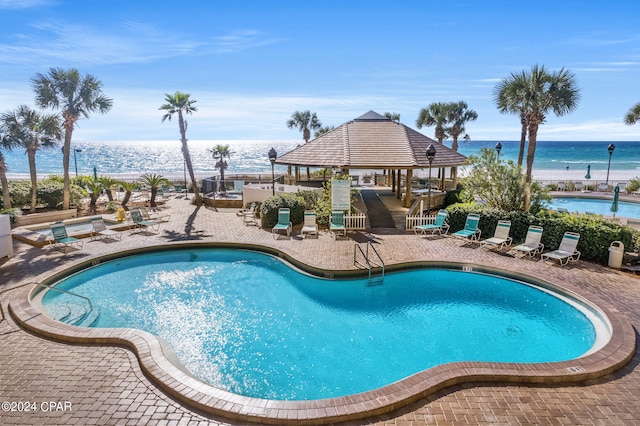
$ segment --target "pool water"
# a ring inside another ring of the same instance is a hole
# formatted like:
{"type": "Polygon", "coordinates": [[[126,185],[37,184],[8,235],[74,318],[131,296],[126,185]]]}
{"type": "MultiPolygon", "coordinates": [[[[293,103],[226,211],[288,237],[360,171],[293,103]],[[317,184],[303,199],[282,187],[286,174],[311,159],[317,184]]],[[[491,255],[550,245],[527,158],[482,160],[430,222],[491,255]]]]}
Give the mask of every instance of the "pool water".
{"type": "MultiPolygon", "coordinates": [[[[554,197],[550,205],[550,209],[564,208],[571,212],[575,212],[584,213],[588,211],[596,214],[609,216],[614,215],[610,210],[613,201],[613,194],[609,200],[587,198],[567,197],[554,197]]],[[[619,201],[616,216],[629,218],[640,219],[640,204],[638,203],[619,201]]]]}
{"type": "MultiPolygon", "coordinates": [[[[480,361],[529,363],[562,361],[579,357],[591,349],[596,339],[594,326],[585,313],[566,302],[532,286],[491,275],[443,269],[417,269],[387,274],[381,285],[371,285],[367,279],[331,280],[309,276],[269,255],[251,251],[224,249],[188,249],[131,256],[101,264],[64,279],[58,286],[90,298],[101,312],[94,327],[131,327],[148,331],[168,341],[173,347],[181,363],[197,377],[214,386],[245,396],[285,400],[308,400],[348,395],[378,388],[434,366],[455,361],[480,361]]],[[[73,298],[60,292],[48,291],[42,304],[51,311],[73,298]]]]}

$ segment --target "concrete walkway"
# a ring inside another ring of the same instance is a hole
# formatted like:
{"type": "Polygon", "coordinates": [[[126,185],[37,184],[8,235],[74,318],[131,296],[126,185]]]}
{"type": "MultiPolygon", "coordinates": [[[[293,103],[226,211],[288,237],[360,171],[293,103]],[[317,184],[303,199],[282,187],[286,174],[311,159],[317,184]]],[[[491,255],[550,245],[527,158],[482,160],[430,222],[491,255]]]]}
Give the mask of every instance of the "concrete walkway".
{"type": "MultiPolygon", "coordinates": [[[[0,402],[15,402],[16,411],[1,409],[0,424],[60,425],[233,424],[222,418],[210,418],[184,407],[159,389],[144,376],[133,352],[120,347],[64,344],[38,337],[19,328],[7,314],[7,301],[17,290],[10,290],[93,257],[127,249],[188,241],[217,242],[243,242],[275,247],[307,264],[326,269],[352,269],[354,241],[374,241],[386,264],[422,260],[445,260],[497,267],[560,283],[578,292],[601,300],[614,307],[636,327],[640,324],[640,277],[581,261],[564,268],[537,261],[515,259],[472,246],[461,247],[452,239],[438,237],[423,239],[402,231],[387,234],[353,233],[348,239],[335,241],[325,231],[316,239],[299,239],[299,226],[293,238],[274,240],[270,232],[253,226],[245,226],[233,210],[212,211],[205,208],[197,209],[185,200],[171,199],[168,203],[171,219],[156,235],[128,234],[119,242],[86,242],[82,251],[65,254],[48,248],[42,249],[15,243],[15,257],[0,261],[0,302],[5,317],[0,323],[0,402]]],[[[640,423],[640,357],[637,352],[632,361],[624,368],[606,377],[571,386],[540,386],[486,383],[476,383],[450,387],[390,414],[349,424],[406,425],[441,424],[572,424],[634,425],[640,423]]]]}

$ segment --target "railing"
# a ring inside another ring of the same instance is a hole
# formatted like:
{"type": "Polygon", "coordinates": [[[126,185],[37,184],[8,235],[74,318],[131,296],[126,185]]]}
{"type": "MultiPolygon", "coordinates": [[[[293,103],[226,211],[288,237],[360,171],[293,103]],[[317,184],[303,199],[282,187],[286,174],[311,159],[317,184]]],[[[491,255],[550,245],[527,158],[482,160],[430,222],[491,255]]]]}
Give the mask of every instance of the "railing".
{"type": "Polygon", "coordinates": [[[344,216],[345,224],[345,228],[352,230],[362,230],[366,229],[366,220],[367,216],[364,214],[348,214],[344,216]]]}
{"type": "Polygon", "coordinates": [[[52,286],[42,283],[34,282],[29,283],[39,287],[43,287],[48,289],[57,291],[77,297],[83,299],[88,303],[89,309],[83,315],[78,318],[74,318],[73,321],[69,321],[69,323],[73,323],[73,322],[89,315],[89,313],[93,311],[93,307],[90,299],[84,296],[65,290],[52,286]]]}
{"type": "Polygon", "coordinates": [[[371,283],[372,280],[372,269],[378,266],[381,270],[381,275],[378,280],[381,281],[384,279],[385,267],[384,263],[381,257],[371,242],[366,242],[366,251],[362,249],[361,244],[354,244],[354,265],[358,267],[362,267],[368,269],[368,278],[371,283]],[[371,248],[373,253],[378,261],[372,261],[369,255],[369,248],[371,248]],[[358,252],[362,257],[364,263],[361,263],[358,259],[358,252]]]}

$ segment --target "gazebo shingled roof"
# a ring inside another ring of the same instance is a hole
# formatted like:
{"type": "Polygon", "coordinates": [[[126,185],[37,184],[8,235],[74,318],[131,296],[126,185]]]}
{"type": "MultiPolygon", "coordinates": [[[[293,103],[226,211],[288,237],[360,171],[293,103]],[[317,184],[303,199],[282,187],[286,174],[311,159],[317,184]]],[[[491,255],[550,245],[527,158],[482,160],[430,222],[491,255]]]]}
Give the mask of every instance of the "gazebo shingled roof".
{"type": "Polygon", "coordinates": [[[467,158],[458,153],[401,123],[397,123],[373,111],[369,111],[361,116],[340,126],[281,156],[276,160],[277,164],[311,167],[338,167],[350,169],[415,169],[430,167],[425,151],[430,143],[437,149],[432,166],[433,168],[462,166],[467,158]]]}

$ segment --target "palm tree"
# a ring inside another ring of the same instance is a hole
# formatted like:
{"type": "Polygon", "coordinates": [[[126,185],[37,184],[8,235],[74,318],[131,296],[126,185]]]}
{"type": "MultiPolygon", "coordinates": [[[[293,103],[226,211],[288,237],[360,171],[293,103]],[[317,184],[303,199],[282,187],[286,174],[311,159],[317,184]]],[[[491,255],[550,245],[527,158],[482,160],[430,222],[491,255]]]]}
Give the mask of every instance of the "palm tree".
{"type": "Polygon", "coordinates": [[[90,213],[95,214],[97,211],[97,201],[103,189],[103,186],[101,182],[92,180],[85,183],[85,187],[89,193],[90,197],[90,202],[89,209],[90,213]]]}
{"type": "Polygon", "coordinates": [[[165,94],[165,103],[158,109],[166,111],[162,118],[162,122],[168,119],[170,121],[173,115],[177,113],[182,146],[182,151],[184,159],[191,181],[194,192],[194,198],[197,206],[202,206],[203,202],[200,194],[195,176],[188,146],[186,135],[188,124],[184,117],[185,114],[190,115],[198,109],[193,105],[198,101],[190,99],[190,95],[177,91],[173,95],[169,94],[165,94]]]}
{"type": "Polygon", "coordinates": [[[31,81],[36,97],[36,103],[39,107],[60,110],[62,118],[62,125],[65,129],[63,152],[64,185],[63,190],[63,208],[68,210],[70,203],[70,188],[69,167],[72,135],[78,120],[89,117],[90,113],[97,112],[103,114],[109,111],[113,104],[112,99],[102,95],[102,83],[93,76],[89,74],[82,77],[77,69],[51,68],[47,75],[37,73],[31,81]]]}
{"type": "Polygon", "coordinates": [[[322,126],[315,131],[314,134],[314,138],[316,138],[323,134],[330,132],[330,131],[335,129],[335,126],[331,125],[329,126],[322,126]]]}
{"type": "Polygon", "coordinates": [[[118,181],[119,185],[124,189],[125,193],[125,194],[122,200],[121,204],[124,209],[126,209],[126,205],[129,201],[131,197],[133,191],[138,187],[138,183],[134,182],[122,181],[118,181]]]}
{"type": "Polygon", "coordinates": [[[112,202],[113,201],[113,197],[112,190],[114,187],[120,183],[120,181],[114,178],[106,176],[102,176],[98,178],[98,180],[102,185],[106,193],[108,200],[108,201],[112,202]]]}
{"type": "Polygon", "coordinates": [[[519,115],[521,124],[521,130],[520,145],[518,157],[518,165],[522,166],[526,141],[528,125],[527,117],[528,101],[526,96],[528,83],[527,80],[527,73],[523,71],[519,73],[512,73],[508,78],[503,80],[495,87],[494,92],[495,102],[500,113],[505,114],[515,114],[519,115]]]}
{"type": "Polygon", "coordinates": [[[57,146],[62,136],[62,130],[60,125],[58,116],[54,114],[42,115],[26,106],[22,105],[15,110],[3,114],[0,119],[5,130],[5,138],[13,140],[15,144],[23,147],[27,155],[30,172],[31,186],[32,195],[31,200],[30,212],[35,212],[37,203],[37,187],[36,152],[42,148],[51,148],[57,146]]]}
{"type": "Polygon", "coordinates": [[[624,119],[624,123],[628,125],[632,125],[640,121],[640,102],[639,102],[632,107],[625,116],[624,119]]]}
{"type": "MultiPolygon", "coordinates": [[[[320,129],[322,125],[315,112],[313,114],[308,110],[304,111],[295,111],[287,122],[287,126],[290,128],[295,128],[302,132],[305,143],[308,143],[310,136],[310,130],[320,129]]],[[[309,179],[310,175],[309,167],[307,167],[307,179],[309,179]]]]}
{"type": "Polygon", "coordinates": [[[437,102],[429,105],[428,108],[422,108],[416,121],[416,125],[418,128],[435,126],[435,137],[441,145],[448,136],[445,127],[448,121],[448,112],[449,104],[441,102],[437,102]]]}
{"type": "MultiPolygon", "coordinates": [[[[465,125],[467,122],[476,120],[478,116],[477,112],[471,109],[468,109],[467,103],[463,101],[449,103],[447,109],[448,115],[447,119],[448,125],[446,128],[446,133],[450,134],[453,140],[452,143],[452,150],[458,152],[458,140],[461,135],[463,135],[463,139],[468,140],[469,136],[466,132],[465,125]]],[[[451,169],[453,181],[453,186],[455,189],[457,182],[457,166],[451,169]]]]}
{"type": "Polygon", "coordinates": [[[150,173],[144,173],[141,178],[143,182],[149,186],[151,191],[150,202],[150,207],[155,208],[157,203],[155,202],[158,190],[160,186],[169,184],[169,180],[161,175],[150,173]]]}
{"type": "MultiPolygon", "coordinates": [[[[576,108],[580,98],[580,94],[574,74],[563,68],[559,71],[550,73],[542,66],[535,65],[530,72],[523,72],[519,95],[524,111],[528,134],[528,145],[526,163],[525,192],[524,211],[529,213],[531,202],[531,192],[532,170],[536,147],[538,128],[545,120],[549,112],[553,111],[556,116],[561,116],[571,112],[576,108]]],[[[497,86],[504,85],[504,81],[497,86]]],[[[518,76],[513,74],[511,78],[518,76]]]]}
{"type": "Polygon", "coordinates": [[[214,167],[220,170],[220,179],[222,183],[222,188],[224,193],[224,171],[228,168],[228,164],[225,160],[225,158],[230,158],[232,153],[229,148],[229,145],[218,144],[215,148],[208,150],[212,155],[215,160],[217,160],[214,167]]]}
{"type": "Polygon", "coordinates": [[[392,112],[385,112],[384,115],[387,118],[392,121],[399,123],[400,121],[400,113],[392,112]]]}

